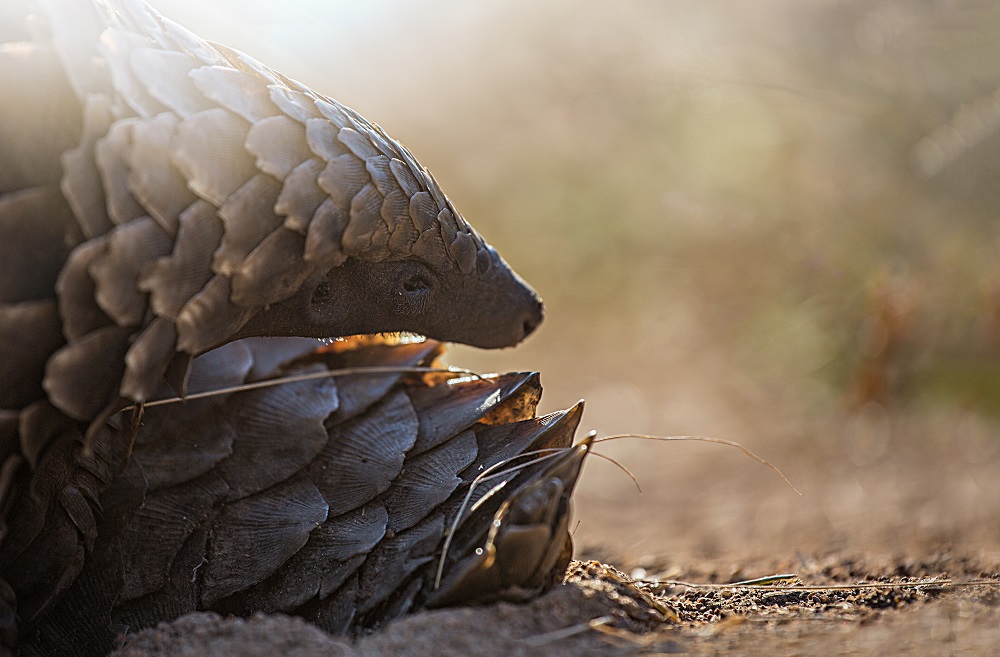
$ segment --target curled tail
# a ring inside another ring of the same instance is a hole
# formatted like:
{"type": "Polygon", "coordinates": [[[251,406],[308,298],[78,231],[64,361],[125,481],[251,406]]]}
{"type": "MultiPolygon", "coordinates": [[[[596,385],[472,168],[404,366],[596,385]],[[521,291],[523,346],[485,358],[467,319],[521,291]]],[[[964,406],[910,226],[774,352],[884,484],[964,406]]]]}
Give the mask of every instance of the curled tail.
{"type": "MultiPolygon", "coordinates": [[[[148,410],[128,467],[98,494],[101,510],[81,572],[20,647],[23,655],[106,655],[121,629],[138,630],[192,611],[209,610],[245,616],[259,611],[297,614],[332,633],[363,633],[417,608],[530,599],[560,581],[569,559],[569,500],[589,444],[569,449],[582,407],[539,418],[534,413],[541,391],[536,374],[518,373],[454,381],[383,373],[314,379],[148,410]],[[521,458],[539,450],[549,458],[521,458]],[[501,478],[481,479],[504,469],[501,478]]],[[[193,387],[214,387],[280,374],[318,374],[344,367],[404,367],[432,365],[441,348],[437,343],[381,344],[350,341],[313,353],[314,343],[299,338],[237,341],[194,361],[193,387]]],[[[121,459],[114,451],[127,427],[127,416],[119,415],[96,435],[94,461],[77,459],[76,490],[83,494],[104,463],[121,459]]],[[[24,549],[15,564],[21,572],[36,569],[46,556],[24,549]]],[[[67,512],[82,508],[68,499],[67,512]]]]}

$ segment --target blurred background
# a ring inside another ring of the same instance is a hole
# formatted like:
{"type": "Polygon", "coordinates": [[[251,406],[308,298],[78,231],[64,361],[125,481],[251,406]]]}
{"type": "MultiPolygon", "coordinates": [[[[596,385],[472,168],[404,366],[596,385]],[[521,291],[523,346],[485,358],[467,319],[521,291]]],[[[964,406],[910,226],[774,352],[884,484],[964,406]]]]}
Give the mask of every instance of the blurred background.
{"type": "Polygon", "coordinates": [[[623,440],[601,447],[636,473],[643,495],[614,466],[594,459],[577,496],[577,554],[668,573],[673,563],[707,558],[723,565],[755,556],[809,554],[850,547],[916,554],[935,548],[1000,552],[1000,9],[994,1],[924,0],[638,0],[370,1],[152,0],[157,9],[204,37],[235,47],[357,109],[405,144],[431,169],[462,213],[545,298],[548,318],[538,333],[517,349],[491,353],[454,347],[449,361],[478,370],[541,370],[546,412],[587,399],[583,430],[617,433],[694,434],[737,440],[779,466],[804,494],[799,497],[776,476],[734,450],[712,445],[623,440]]]}

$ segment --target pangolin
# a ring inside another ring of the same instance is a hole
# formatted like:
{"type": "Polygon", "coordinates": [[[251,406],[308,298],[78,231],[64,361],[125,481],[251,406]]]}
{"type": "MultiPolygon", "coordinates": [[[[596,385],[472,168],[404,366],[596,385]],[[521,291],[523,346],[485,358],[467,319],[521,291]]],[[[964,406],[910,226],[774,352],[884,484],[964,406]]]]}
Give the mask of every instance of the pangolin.
{"type": "Polygon", "coordinates": [[[130,430],[114,434],[121,445],[94,452],[98,436],[121,409],[159,397],[165,381],[179,394],[187,392],[192,360],[232,341],[259,336],[329,337],[402,331],[489,348],[516,345],[541,322],[543,308],[537,295],[464,220],[430,174],[403,146],[357,113],[241,53],[200,39],[137,0],[5,0],[0,10],[0,331],[0,628],[9,644],[17,626],[35,624],[82,572],[97,532],[101,493],[128,464],[130,430]]]}

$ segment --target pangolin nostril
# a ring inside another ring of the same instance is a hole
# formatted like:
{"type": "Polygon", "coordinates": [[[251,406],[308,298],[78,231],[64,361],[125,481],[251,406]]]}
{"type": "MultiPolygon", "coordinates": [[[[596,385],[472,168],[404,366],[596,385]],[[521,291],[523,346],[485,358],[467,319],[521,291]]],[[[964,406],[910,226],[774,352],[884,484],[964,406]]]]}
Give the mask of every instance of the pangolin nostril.
{"type": "Polygon", "coordinates": [[[544,318],[544,307],[541,301],[536,298],[531,309],[528,312],[523,321],[523,336],[528,336],[540,325],[544,318]]]}

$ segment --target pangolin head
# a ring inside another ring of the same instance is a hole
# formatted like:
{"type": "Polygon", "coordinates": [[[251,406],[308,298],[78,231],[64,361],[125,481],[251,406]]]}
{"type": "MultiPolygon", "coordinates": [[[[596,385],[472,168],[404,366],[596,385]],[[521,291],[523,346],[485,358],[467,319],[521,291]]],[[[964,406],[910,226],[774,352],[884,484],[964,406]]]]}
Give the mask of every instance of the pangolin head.
{"type": "Polygon", "coordinates": [[[304,334],[326,337],[381,332],[414,332],[435,339],[486,348],[510,347],[520,342],[543,321],[543,305],[538,295],[461,216],[430,173],[401,145],[349,108],[330,100],[316,102],[324,117],[324,124],[309,126],[327,161],[316,182],[327,195],[307,226],[304,258],[315,270],[294,296],[262,310],[240,334],[304,334]],[[337,151],[319,136],[324,130],[335,132],[337,151]]]}

